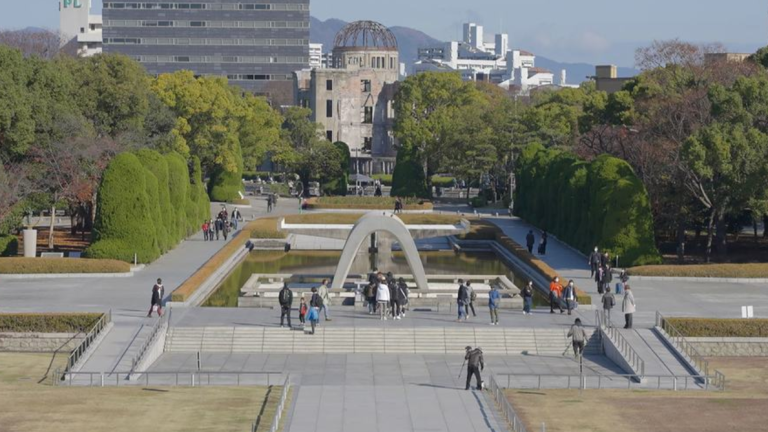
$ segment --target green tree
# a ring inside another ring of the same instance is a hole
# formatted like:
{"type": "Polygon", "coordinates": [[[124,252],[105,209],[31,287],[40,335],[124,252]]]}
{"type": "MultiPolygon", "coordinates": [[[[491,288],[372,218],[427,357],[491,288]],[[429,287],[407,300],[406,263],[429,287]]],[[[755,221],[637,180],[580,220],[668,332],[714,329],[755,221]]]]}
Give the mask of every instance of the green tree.
{"type": "Polygon", "coordinates": [[[27,93],[26,85],[30,76],[30,69],[26,63],[20,51],[0,46],[0,154],[9,157],[17,157],[24,154],[28,148],[35,140],[35,123],[33,117],[32,105],[27,93]]]}
{"type": "Polygon", "coordinates": [[[335,178],[332,178],[325,183],[320,186],[325,194],[344,196],[347,194],[347,188],[349,183],[350,165],[350,161],[351,157],[349,148],[346,143],[342,142],[333,143],[339,153],[340,175],[335,178]]]}

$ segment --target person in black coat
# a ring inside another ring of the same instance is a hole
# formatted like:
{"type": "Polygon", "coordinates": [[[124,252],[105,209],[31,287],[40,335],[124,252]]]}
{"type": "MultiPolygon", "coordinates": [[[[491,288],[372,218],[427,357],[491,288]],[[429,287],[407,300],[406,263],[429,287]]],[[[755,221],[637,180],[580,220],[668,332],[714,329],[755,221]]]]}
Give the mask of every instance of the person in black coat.
{"type": "Polygon", "coordinates": [[[162,317],[162,301],[164,293],[164,288],[162,284],[162,279],[157,279],[157,283],[153,286],[152,290],[151,299],[151,305],[147,317],[151,317],[154,310],[157,310],[158,316],[162,317]]]}
{"type": "Polygon", "coordinates": [[[593,252],[589,255],[588,263],[591,269],[591,277],[595,277],[594,276],[598,269],[601,264],[601,256],[599,252],[598,247],[595,247],[593,252]]]}
{"type": "Polygon", "coordinates": [[[284,326],[284,318],[287,317],[288,328],[291,328],[291,310],[293,298],[293,294],[286,282],[278,295],[279,303],[281,307],[280,327],[283,328],[284,326]]]}
{"type": "Polygon", "coordinates": [[[464,283],[463,279],[459,279],[460,286],[458,291],[457,300],[458,317],[457,322],[461,322],[462,320],[467,321],[467,316],[465,306],[469,301],[469,292],[467,288],[464,283]]]}
{"type": "Polygon", "coordinates": [[[526,245],[529,253],[533,253],[533,248],[535,244],[535,238],[534,234],[532,230],[529,230],[529,231],[526,237],[526,245]]]}

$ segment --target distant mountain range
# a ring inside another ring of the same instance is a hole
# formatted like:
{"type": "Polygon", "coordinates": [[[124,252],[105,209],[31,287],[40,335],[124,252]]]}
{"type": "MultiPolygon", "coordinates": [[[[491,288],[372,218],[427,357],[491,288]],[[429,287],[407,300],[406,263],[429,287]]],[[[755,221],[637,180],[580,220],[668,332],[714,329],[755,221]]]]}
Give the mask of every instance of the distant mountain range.
{"type": "MultiPolygon", "coordinates": [[[[389,28],[397,38],[401,62],[406,63],[406,70],[410,72],[412,66],[418,57],[418,49],[438,45],[442,42],[418,30],[407,27],[394,26],[389,28]]],[[[595,74],[595,65],[584,63],[563,63],[537,55],[536,60],[536,66],[551,70],[555,75],[555,81],[559,82],[561,70],[566,69],[568,83],[577,84],[587,80],[587,77],[595,74]]],[[[312,17],[310,28],[310,40],[314,43],[322,43],[324,52],[330,52],[334,45],[335,36],[348,22],[336,19],[329,19],[325,21],[312,17]]],[[[636,69],[620,67],[617,72],[620,77],[633,76],[638,73],[636,69]]]]}

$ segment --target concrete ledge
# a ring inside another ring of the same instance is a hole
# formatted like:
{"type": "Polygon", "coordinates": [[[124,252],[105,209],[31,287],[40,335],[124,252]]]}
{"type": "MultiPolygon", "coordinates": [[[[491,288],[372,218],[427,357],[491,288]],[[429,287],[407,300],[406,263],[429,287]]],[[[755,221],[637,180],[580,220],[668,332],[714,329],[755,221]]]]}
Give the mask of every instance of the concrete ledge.
{"type": "Polygon", "coordinates": [[[135,274],[133,269],[132,271],[124,273],[85,273],[47,274],[0,274],[0,279],[9,280],[25,280],[48,279],[69,279],[92,278],[124,278],[133,277],[135,274]]]}
{"type": "Polygon", "coordinates": [[[649,276],[636,276],[630,274],[630,281],[669,281],[690,282],[713,283],[733,283],[756,284],[764,284],[768,283],[768,278],[719,278],[697,277],[671,277],[649,276]]]}
{"type": "Polygon", "coordinates": [[[742,338],[736,337],[718,338],[687,338],[688,342],[692,344],[702,355],[714,357],[768,357],[768,338],[748,337],[742,338]]]}

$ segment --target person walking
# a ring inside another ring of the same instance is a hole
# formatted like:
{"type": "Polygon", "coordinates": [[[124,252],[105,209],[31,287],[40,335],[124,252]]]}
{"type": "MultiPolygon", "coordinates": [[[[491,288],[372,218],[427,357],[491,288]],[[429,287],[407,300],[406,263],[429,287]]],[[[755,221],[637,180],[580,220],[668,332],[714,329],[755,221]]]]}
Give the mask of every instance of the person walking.
{"type": "Polygon", "coordinates": [[[483,383],[480,372],[484,370],[484,361],[482,349],[480,347],[473,349],[468,345],[465,349],[465,361],[467,361],[467,374],[465,390],[470,390],[472,376],[474,375],[476,380],[477,390],[483,390],[483,383]]]}
{"type": "Polygon", "coordinates": [[[594,278],[596,285],[598,293],[601,294],[603,293],[603,282],[602,282],[604,271],[604,267],[599,265],[595,273],[594,278]]]}
{"type": "Polygon", "coordinates": [[[273,199],[272,194],[268,194],[267,197],[267,212],[270,213],[272,212],[273,208],[273,199]]]}
{"type": "Polygon", "coordinates": [[[558,308],[561,314],[565,312],[564,311],[561,304],[563,288],[559,281],[559,277],[556,276],[550,284],[550,313],[554,313],[555,306],[558,308]]]}
{"type": "Polygon", "coordinates": [[[488,303],[490,315],[490,325],[494,326],[498,326],[498,310],[500,305],[501,297],[497,284],[493,284],[489,293],[489,301],[488,303]]]}
{"type": "Polygon", "coordinates": [[[311,326],[311,334],[315,334],[316,325],[318,324],[320,315],[320,310],[323,306],[323,301],[322,297],[318,293],[318,291],[316,287],[311,288],[312,296],[310,300],[310,304],[309,313],[307,318],[310,322],[311,326]]]}
{"type": "Polygon", "coordinates": [[[578,360],[583,353],[585,347],[586,341],[586,333],[583,327],[580,318],[576,318],[575,322],[571,327],[566,337],[572,338],[572,343],[574,354],[574,358],[578,360]]]}
{"type": "Polygon", "coordinates": [[[220,217],[218,217],[215,221],[215,233],[217,242],[220,239],[219,236],[221,229],[222,231],[223,225],[220,217]]]}
{"type": "Polygon", "coordinates": [[[204,241],[208,241],[208,229],[209,227],[207,219],[206,221],[204,221],[201,227],[202,230],[204,235],[204,241]]]}
{"type": "Polygon", "coordinates": [[[528,234],[526,236],[526,245],[529,253],[533,254],[533,248],[535,244],[535,237],[533,231],[534,230],[529,230],[528,234]]]}
{"type": "Polygon", "coordinates": [[[522,289],[521,294],[523,298],[524,304],[523,311],[524,315],[532,315],[533,293],[533,282],[529,281],[527,285],[522,289]]]}
{"type": "Polygon", "coordinates": [[[467,287],[464,283],[463,279],[459,279],[460,286],[458,291],[457,300],[458,317],[457,322],[462,322],[462,317],[465,322],[467,321],[467,313],[465,305],[469,302],[469,295],[467,287]]]}
{"type": "Polygon", "coordinates": [[[379,280],[377,287],[377,294],[376,298],[380,314],[380,320],[387,320],[388,306],[390,302],[390,291],[383,275],[379,280]]]}
{"type": "Polygon", "coordinates": [[[225,241],[227,240],[230,228],[229,224],[226,218],[220,220],[222,220],[222,232],[224,240],[225,241]]]}
{"type": "Polygon", "coordinates": [[[606,265],[603,272],[603,277],[601,281],[602,285],[602,289],[601,293],[606,291],[610,291],[611,289],[611,285],[613,278],[612,273],[612,269],[610,265],[606,265]]]}
{"type": "Polygon", "coordinates": [[[594,277],[595,273],[597,272],[600,265],[601,258],[597,245],[593,251],[590,255],[588,261],[588,265],[590,265],[591,271],[591,277],[594,277]]]}
{"type": "Polygon", "coordinates": [[[235,208],[232,213],[231,217],[232,225],[233,230],[236,231],[238,228],[238,222],[242,220],[242,216],[239,210],[240,209],[235,208]]]}
{"type": "Polygon", "coordinates": [[[327,285],[329,281],[327,279],[323,279],[321,285],[318,289],[318,293],[323,300],[323,304],[322,308],[325,320],[326,321],[332,321],[329,315],[329,308],[331,301],[327,285]]]}
{"type": "Polygon", "coordinates": [[[401,320],[404,315],[404,308],[406,300],[406,294],[402,291],[401,286],[398,282],[392,280],[389,285],[392,298],[393,296],[393,314],[395,320],[401,320]],[[394,295],[392,294],[392,290],[394,290],[394,295]]]}
{"type": "Polygon", "coordinates": [[[406,310],[408,309],[409,299],[409,289],[403,277],[400,277],[397,284],[398,288],[398,292],[401,297],[401,316],[404,318],[406,314],[406,310]]]}
{"type": "Polygon", "coordinates": [[[214,220],[212,219],[211,219],[208,224],[208,235],[209,241],[213,241],[214,240],[215,224],[214,220]]]}
{"type": "Polygon", "coordinates": [[[616,302],[614,294],[613,294],[610,289],[604,293],[602,297],[602,302],[604,314],[604,318],[606,326],[612,327],[611,316],[611,309],[615,306],[616,302]]]}
{"type": "Polygon", "coordinates": [[[302,296],[300,300],[299,312],[299,316],[300,322],[303,326],[305,324],[307,312],[308,312],[308,309],[305,298],[302,296]]]}
{"type": "Polygon", "coordinates": [[[151,305],[147,317],[151,317],[153,311],[156,311],[159,317],[162,317],[163,312],[162,309],[162,300],[164,293],[164,288],[162,284],[162,279],[158,278],[155,285],[153,285],[151,296],[151,305]]]}
{"type": "Polygon", "coordinates": [[[563,298],[565,301],[568,313],[568,315],[572,315],[572,310],[575,309],[576,303],[576,296],[574,282],[573,280],[570,280],[568,284],[564,289],[563,294],[563,298]]]}
{"type": "Polygon", "coordinates": [[[539,254],[542,256],[546,255],[547,244],[548,240],[548,235],[546,231],[542,231],[541,236],[540,242],[538,250],[539,254]]]}
{"type": "Polygon", "coordinates": [[[284,283],[283,287],[279,293],[278,298],[281,308],[280,327],[283,328],[284,326],[284,320],[287,316],[287,322],[289,330],[291,327],[291,310],[293,298],[293,293],[289,288],[287,283],[284,283]]]}
{"type": "Polygon", "coordinates": [[[636,311],[636,307],[635,300],[633,294],[629,285],[624,285],[625,292],[622,304],[622,311],[625,316],[625,329],[631,329],[633,325],[633,315],[636,311]]]}
{"type": "Polygon", "coordinates": [[[466,316],[468,317],[470,308],[474,317],[476,317],[476,311],[475,313],[474,303],[477,298],[477,294],[476,294],[474,289],[471,285],[471,281],[467,280],[465,284],[467,288],[469,298],[467,303],[465,307],[466,316]]]}
{"type": "Polygon", "coordinates": [[[385,277],[386,283],[389,289],[390,295],[390,301],[389,308],[390,314],[394,320],[396,316],[397,296],[397,288],[393,273],[388,271],[385,277]]]}

